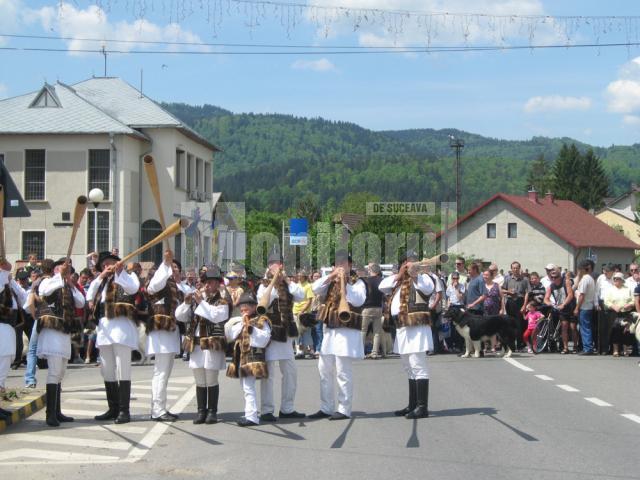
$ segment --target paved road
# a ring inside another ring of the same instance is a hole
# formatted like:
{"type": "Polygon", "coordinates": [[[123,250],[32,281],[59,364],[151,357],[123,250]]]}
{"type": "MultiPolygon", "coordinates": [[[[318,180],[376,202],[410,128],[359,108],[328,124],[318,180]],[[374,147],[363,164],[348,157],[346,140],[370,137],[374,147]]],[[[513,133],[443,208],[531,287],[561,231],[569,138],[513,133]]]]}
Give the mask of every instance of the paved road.
{"type": "MultiPolygon", "coordinates": [[[[134,475],[138,478],[214,478],[232,474],[234,478],[360,478],[375,479],[412,478],[571,479],[640,478],[640,463],[637,452],[640,441],[640,370],[636,359],[543,355],[537,356],[519,355],[511,363],[499,358],[463,359],[452,356],[430,357],[432,393],[430,399],[431,418],[418,421],[394,418],[391,411],[406,404],[406,382],[397,359],[357,362],[354,368],[356,382],[353,420],[340,422],[318,421],[284,421],[243,430],[233,424],[242,414],[242,396],[238,382],[226,378],[222,380],[220,408],[222,423],[211,426],[191,424],[195,408],[193,381],[185,363],[177,361],[169,394],[183,420],[172,425],[156,424],[145,420],[148,410],[151,366],[134,368],[134,422],[124,426],[100,426],[88,418],[105,407],[97,368],[74,368],[67,378],[64,409],[77,415],[79,421],[56,430],[45,427],[43,411],[0,436],[0,474],[5,478],[66,478],[87,474],[96,479],[112,478],[116,475],[134,475]]],[[[310,413],[318,409],[319,387],[315,360],[298,361],[299,374],[298,409],[310,413]]]]}

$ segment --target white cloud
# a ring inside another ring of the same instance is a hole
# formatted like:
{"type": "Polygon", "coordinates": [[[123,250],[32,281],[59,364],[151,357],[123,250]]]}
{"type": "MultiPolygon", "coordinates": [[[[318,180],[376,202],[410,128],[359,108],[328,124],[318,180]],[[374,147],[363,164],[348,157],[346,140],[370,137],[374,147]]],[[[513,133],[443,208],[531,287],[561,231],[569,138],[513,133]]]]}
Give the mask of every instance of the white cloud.
{"type": "Polygon", "coordinates": [[[319,72],[324,72],[333,71],[337,70],[335,66],[332,62],[325,58],[322,58],[317,60],[296,60],[291,66],[291,68],[299,70],[311,70],[319,72]]]}
{"type": "Polygon", "coordinates": [[[578,110],[588,110],[592,104],[591,99],[587,97],[577,97],[552,95],[550,96],[536,96],[529,99],[524,106],[524,111],[527,113],[537,113],[553,111],[578,110]]]}
{"type": "Polygon", "coordinates": [[[626,125],[632,126],[637,127],[635,126],[640,126],[640,116],[632,115],[625,115],[623,118],[623,123],[626,125]]]}
{"type": "MultiPolygon", "coordinates": [[[[124,40],[132,43],[104,42],[107,48],[126,52],[135,49],[165,49],[172,51],[183,48],[177,45],[169,46],[136,42],[202,42],[199,36],[188,30],[183,30],[181,26],[174,23],[163,26],[158,25],[144,19],[139,19],[132,22],[121,21],[113,23],[109,21],[106,12],[96,5],[89,6],[85,9],[79,9],[67,3],[62,3],[55,7],[43,7],[37,10],[29,10],[24,13],[24,20],[28,23],[39,22],[44,30],[57,33],[61,36],[72,38],[66,42],[69,50],[88,49],[101,49],[102,43],[82,40],[86,38],[95,39],[111,39],[124,40]]],[[[204,46],[188,46],[192,50],[207,51],[211,48],[204,46]]],[[[76,52],[70,52],[76,55],[81,54],[76,52]]]]}
{"type": "MultiPolygon", "coordinates": [[[[0,31],[4,33],[15,33],[18,29],[20,12],[22,8],[22,4],[21,0],[0,0],[0,31]]],[[[4,37],[0,37],[0,46],[6,44],[8,40],[4,37]]]]}
{"type": "Polygon", "coordinates": [[[0,84],[0,99],[3,99],[7,97],[8,89],[8,88],[5,84],[1,83],[0,84]]]}
{"type": "Polygon", "coordinates": [[[624,114],[622,120],[623,124],[631,126],[636,126],[640,125],[640,57],[636,57],[622,66],[618,73],[618,78],[609,83],[605,91],[605,97],[607,100],[607,106],[609,111],[616,113],[624,114]]]}

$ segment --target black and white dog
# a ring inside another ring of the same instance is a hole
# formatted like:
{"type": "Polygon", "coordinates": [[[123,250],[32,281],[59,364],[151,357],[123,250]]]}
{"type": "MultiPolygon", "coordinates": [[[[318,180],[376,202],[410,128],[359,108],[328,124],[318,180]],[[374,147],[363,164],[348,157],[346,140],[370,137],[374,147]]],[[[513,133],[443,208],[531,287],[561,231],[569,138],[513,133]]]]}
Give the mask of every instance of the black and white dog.
{"type": "Polygon", "coordinates": [[[460,335],[465,339],[465,352],[463,358],[470,357],[472,353],[477,359],[480,355],[481,342],[490,340],[492,336],[497,335],[505,352],[504,355],[506,358],[510,357],[515,346],[515,342],[518,332],[516,319],[506,315],[481,315],[473,314],[461,308],[454,307],[447,310],[443,316],[451,321],[460,335]]]}

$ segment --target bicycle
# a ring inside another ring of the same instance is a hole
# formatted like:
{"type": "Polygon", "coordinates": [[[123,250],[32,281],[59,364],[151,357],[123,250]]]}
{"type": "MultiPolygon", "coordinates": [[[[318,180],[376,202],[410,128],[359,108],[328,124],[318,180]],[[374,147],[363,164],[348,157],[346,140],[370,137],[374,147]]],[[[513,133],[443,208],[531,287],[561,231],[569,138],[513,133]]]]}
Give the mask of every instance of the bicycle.
{"type": "Polygon", "coordinates": [[[561,322],[560,322],[557,308],[551,307],[546,316],[539,321],[531,337],[532,351],[537,354],[546,350],[550,352],[559,351],[561,343],[561,322]]]}

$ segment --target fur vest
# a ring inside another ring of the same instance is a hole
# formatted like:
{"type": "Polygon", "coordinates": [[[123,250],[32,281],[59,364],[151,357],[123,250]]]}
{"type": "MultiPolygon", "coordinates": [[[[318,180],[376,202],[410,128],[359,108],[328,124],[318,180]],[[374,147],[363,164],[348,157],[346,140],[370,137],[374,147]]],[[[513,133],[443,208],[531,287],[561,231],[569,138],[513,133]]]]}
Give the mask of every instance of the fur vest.
{"type": "Polygon", "coordinates": [[[135,305],[135,301],[137,293],[132,295],[128,295],[121,286],[114,281],[114,276],[112,275],[102,282],[96,294],[95,300],[95,312],[94,316],[96,321],[103,317],[110,319],[118,317],[126,317],[134,322],[138,322],[137,311],[135,305]],[[105,301],[101,302],[102,291],[106,289],[105,297],[105,301]]]}
{"type": "MultiPolygon", "coordinates": [[[[328,328],[349,328],[358,330],[362,330],[362,323],[361,308],[348,304],[350,316],[348,320],[344,321],[339,319],[339,306],[341,298],[340,282],[332,281],[328,288],[326,297],[324,302],[320,307],[317,318],[323,321],[328,328]]],[[[352,271],[348,282],[352,285],[359,280],[356,274],[352,271]]]]}
{"type": "Polygon", "coordinates": [[[171,276],[167,281],[164,288],[155,294],[146,293],[149,306],[149,314],[147,318],[146,327],[147,333],[155,330],[176,331],[176,324],[175,313],[180,297],[178,288],[174,279],[171,276]],[[162,299],[163,303],[156,303],[162,299]]]}
{"type": "MultiPolygon", "coordinates": [[[[266,314],[270,321],[272,332],[272,341],[287,342],[289,337],[297,338],[299,335],[292,311],[293,305],[293,297],[289,291],[287,283],[282,279],[276,286],[279,297],[272,302],[266,314]]],[[[267,280],[271,281],[273,277],[270,273],[267,280]]]]}
{"type": "Polygon", "coordinates": [[[400,309],[396,319],[396,328],[425,325],[431,325],[431,312],[429,308],[429,303],[430,295],[425,295],[415,287],[414,281],[409,275],[406,275],[396,286],[387,300],[385,311],[385,316],[389,315],[392,301],[399,289],[400,292],[400,309]]]}
{"type": "MultiPolygon", "coordinates": [[[[227,345],[224,330],[224,322],[214,323],[207,320],[207,319],[195,314],[195,305],[191,305],[191,320],[187,325],[185,339],[183,345],[184,350],[192,353],[196,345],[199,345],[202,350],[212,350],[225,352],[227,345]],[[198,336],[194,336],[196,331],[199,332],[198,336]]],[[[215,292],[217,293],[206,298],[207,303],[215,306],[226,305],[230,311],[229,302],[221,297],[220,292],[215,292]]]]}
{"type": "MultiPolygon", "coordinates": [[[[16,325],[18,318],[18,310],[13,309],[13,301],[15,294],[11,291],[11,287],[9,283],[7,283],[2,293],[0,293],[0,323],[8,324],[12,326],[16,325]]],[[[16,304],[18,303],[16,299],[16,304]]]]}
{"type": "MultiPolygon", "coordinates": [[[[83,323],[81,318],[76,317],[75,312],[75,304],[70,286],[65,283],[63,287],[58,289],[48,296],[42,296],[36,295],[36,315],[38,323],[37,328],[38,333],[45,328],[49,328],[67,334],[73,334],[82,331],[83,323]]],[[[33,288],[37,290],[41,282],[38,282],[33,288]]]]}
{"type": "Polygon", "coordinates": [[[242,330],[235,342],[233,348],[232,360],[227,369],[227,376],[233,378],[239,378],[252,376],[257,379],[268,378],[268,373],[266,359],[266,348],[250,347],[250,341],[249,326],[256,328],[263,328],[264,324],[269,324],[269,319],[266,315],[260,316],[256,315],[250,318],[247,316],[243,318],[243,325],[242,330]]]}

